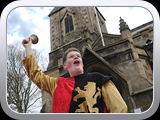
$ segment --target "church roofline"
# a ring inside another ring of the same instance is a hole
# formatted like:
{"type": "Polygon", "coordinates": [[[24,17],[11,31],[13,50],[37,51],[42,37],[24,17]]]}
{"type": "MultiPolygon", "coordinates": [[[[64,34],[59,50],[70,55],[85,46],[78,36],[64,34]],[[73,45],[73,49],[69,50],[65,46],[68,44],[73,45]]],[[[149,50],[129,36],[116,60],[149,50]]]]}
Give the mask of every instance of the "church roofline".
{"type": "Polygon", "coordinates": [[[54,7],[53,9],[48,16],[50,17],[52,15],[60,10],[64,8],[65,7],[54,7]]]}
{"type": "MultiPolygon", "coordinates": [[[[50,12],[48,16],[50,17],[52,15],[62,9],[66,7],[54,7],[52,11],[50,12]]],[[[95,7],[96,9],[102,17],[105,21],[106,20],[99,10],[97,9],[99,8],[95,7]]]]}
{"type": "Polygon", "coordinates": [[[106,20],[99,10],[97,9],[99,8],[95,7],[96,9],[102,17],[105,21],[106,20]]]}
{"type": "Polygon", "coordinates": [[[132,32],[133,32],[144,27],[148,25],[153,24],[153,21],[150,21],[146,23],[139,26],[135,28],[130,30],[132,32]]]}
{"type": "Polygon", "coordinates": [[[85,49],[82,55],[82,58],[85,59],[85,53],[88,51],[91,53],[103,63],[110,69],[113,71],[119,76],[127,82],[127,79],[129,78],[127,78],[122,74],[113,66],[100,56],[94,51],[88,47],[85,47],[85,49]]]}

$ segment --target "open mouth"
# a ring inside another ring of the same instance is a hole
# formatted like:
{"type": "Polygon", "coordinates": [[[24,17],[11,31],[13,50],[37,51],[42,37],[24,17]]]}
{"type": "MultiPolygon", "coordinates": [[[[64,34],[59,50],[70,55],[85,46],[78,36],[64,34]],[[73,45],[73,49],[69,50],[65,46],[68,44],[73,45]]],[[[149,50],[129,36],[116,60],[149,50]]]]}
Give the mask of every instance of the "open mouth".
{"type": "Polygon", "coordinates": [[[77,61],[74,61],[73,65],[74,64],[79,64],[81,62],[77,61]]]}

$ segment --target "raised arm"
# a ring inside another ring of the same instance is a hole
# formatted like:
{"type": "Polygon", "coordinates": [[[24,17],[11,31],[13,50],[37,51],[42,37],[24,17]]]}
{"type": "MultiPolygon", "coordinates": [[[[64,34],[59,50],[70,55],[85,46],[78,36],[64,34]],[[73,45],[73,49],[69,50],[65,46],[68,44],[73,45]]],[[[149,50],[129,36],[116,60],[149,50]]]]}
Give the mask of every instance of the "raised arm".
{"type": "Polygon", "coordinates": [[[23,64],[30,79],[34,83],[42,90],[46,91],[47,92],[52,96],[53,95],[53,91],[54,91],[57,85],[57,77],[51,77],[47,75],[44,74],[41,70],[37,63],[32,51],[32,42],[31,38],[27,38],[22,41],[22,45],[24,46],[26,54],[26,56],[22,61],[23,64]]]}

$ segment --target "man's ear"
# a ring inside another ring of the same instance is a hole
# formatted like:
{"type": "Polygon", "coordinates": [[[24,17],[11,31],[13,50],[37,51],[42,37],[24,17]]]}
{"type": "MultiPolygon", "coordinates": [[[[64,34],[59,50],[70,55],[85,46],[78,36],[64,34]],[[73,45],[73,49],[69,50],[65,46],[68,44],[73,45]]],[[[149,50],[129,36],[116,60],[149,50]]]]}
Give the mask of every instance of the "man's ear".
{"type": "Polygon", "coordinates": [[[65,64],[64,62],[63,67],[66,71],[66,63],[65,64]]]}

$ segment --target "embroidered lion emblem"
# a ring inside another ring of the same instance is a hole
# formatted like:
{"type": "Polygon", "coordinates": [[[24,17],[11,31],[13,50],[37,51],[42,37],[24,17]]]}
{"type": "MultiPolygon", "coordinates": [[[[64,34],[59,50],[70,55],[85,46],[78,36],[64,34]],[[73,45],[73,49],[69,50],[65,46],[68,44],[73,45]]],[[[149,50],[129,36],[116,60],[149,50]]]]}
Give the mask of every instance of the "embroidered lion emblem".
{"type": "Polygon", "coordinates": [[[85,101],[78,105],[79,108],[75,110],[77,111],[74,112],[84,112],[88,111],[87,112],[89,111],[93,113],[95,113],[93,112],[97,113],[99,112],[98,108],[94,107],[93,109],[93,107],[97,102],[97,98],[98,96],[101,97],[101,89],[98,87],[96,91],[96,83],[92,82],[88,82],[86,86],[84,86],[84,90],[81,90],[78,86],[75,90],[79,93],[72,99],[75,101],[77,101],[78,98],[85,98],[85,101]],[[87,107],[88,105],[88,109],[87,107]]]}

